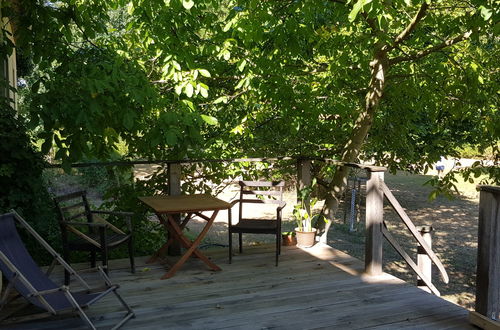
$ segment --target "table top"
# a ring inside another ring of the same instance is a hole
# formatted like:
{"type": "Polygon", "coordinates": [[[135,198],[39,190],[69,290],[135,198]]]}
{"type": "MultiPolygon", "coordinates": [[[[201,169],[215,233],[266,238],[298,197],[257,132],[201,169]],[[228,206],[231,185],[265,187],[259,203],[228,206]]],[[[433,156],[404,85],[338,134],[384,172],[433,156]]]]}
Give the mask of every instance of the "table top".
{"type": "Polygon", "coordinates": [[[152,208],[158,213],[182,213],[230,209],[231,204],[210,195],[204,194],[193,194],[191,195],[181,195],[169,196],[163,195],[139,197],[141,201],[152,208]]]}

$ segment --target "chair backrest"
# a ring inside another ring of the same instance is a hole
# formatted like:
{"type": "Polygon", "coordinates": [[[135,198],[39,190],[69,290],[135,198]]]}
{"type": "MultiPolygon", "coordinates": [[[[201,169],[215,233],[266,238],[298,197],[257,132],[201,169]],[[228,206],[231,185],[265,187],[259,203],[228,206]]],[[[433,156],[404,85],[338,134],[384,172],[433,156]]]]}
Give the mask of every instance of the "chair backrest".
{"type": "Polygon", "coordinates": [[[69,232],[99,247],[100,247],[100,244],[89,237],[88,234],[94,234],[95,230],[93,227],[81,226],[76,227],[68,224],[70,222],[84,222],[93,223],[95,220],[93,216],[87,199],[86,191],[77,191],[69,194],[58,196],[54,198],[59,214],[59,220],[62,236],[63,245],[67,245],[69,238],[69,232]]]}
{"type": "Polygon", "coordinates": [[[54,199],[60,215],[59,220],[61,222],[85,221],[89,222],[93,222],[93,218],[87,198],[86,191],[77,191],[72,193],[55,197],[54,199]]]}
{"type": "MultiPolygon", "coordinates": [[[[2,273],[9,282],[12,282],[17,291],[32,303],[38,307],[46,309],[37,297],[29,297],[33,292],[54,289],[59,287],[40,269],[27,250],[18,233],[15,222],[21,218],[16,214],[12,213],[8,213],[0,216],[0,251],[3,255],[0,258],[0,269],[2,273]],[[13,268],[20,272],[18,275],[13,268]],[[23,277],[26,281],[19,278],[23,277]]],[[[57,305],[57,302],[51,300],[48,296],[47,301],[51,304],[57,305]]],[[[30,226],[29,228],[34,231],[30,226]]]]}
{"type": "Polygon", "coordinates": [[[241,219],[243,216],[243,204],[276,204],[281,205],[283,200],[283,194],[285,183],[284,181],[239,181],[240,189],[240,197],[239,218],[241,219]]]}

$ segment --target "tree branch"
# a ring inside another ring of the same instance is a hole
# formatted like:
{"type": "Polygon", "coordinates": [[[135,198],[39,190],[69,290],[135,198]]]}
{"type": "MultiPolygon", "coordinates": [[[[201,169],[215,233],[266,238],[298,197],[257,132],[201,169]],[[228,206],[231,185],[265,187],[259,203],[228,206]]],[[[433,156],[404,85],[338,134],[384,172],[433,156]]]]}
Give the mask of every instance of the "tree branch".
{"type": "Polygon", "coordinates": [[[408,25],[394,40],[393,44],[389,46],[386,46],[386,50],[389,51],[393,49],[399,45],[402,42],[407,39],[410,35],[415,29],[418,24],[425,16],[429,7],[430,6],[426,3],[428,2],[424,0],[418,11],[414,17],[408,25]]]}
{"type": "Polygon", "coordinates": [[[452,39],[445,40],[441,43],[426,49],[407,56],[401,56],[393,58],[389,60],[389,64],[392,65],[407,61],[412,61],[417,60],[426,56],[430,54],[450,46],[456,44],[469,38],[473,31],[468,31],[452,39]]]}

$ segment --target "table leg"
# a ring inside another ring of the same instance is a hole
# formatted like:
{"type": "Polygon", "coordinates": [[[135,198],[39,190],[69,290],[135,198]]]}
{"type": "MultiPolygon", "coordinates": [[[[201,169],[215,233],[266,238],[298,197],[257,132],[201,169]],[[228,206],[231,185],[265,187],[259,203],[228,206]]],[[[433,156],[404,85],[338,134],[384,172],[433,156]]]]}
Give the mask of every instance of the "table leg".
{"type": "MultiPolygon", "coordinates": [[[[159,258],[164,258],[168,248],[174,241],[174,234],[172,234],[172,236],[145,262],[148,263],[152,263],[156,262],[159,258]]],[[[171,233],[173,231],[168,229],[170,226],[168,220],[164,219],[162,215],[161,214],[157,214],[157,216],[160,222],[165,228],[166,231],[171,233]]],[[[192,213],[188,213],[187,215],[180,225],[181,232],[183,230],[189,221],[192,215],[192,213]]],[[[176,224],[175,220],[174,218],[174,221],[176,224]]]]}
{"type": "Polygon", "coordinates": [[[177,271],[187,260],[193,253],[196,256],[206,264],[212,269],[216,271],[222,270],[216,265],[207,257],[200,252],[197,248],[208,231],[213,223],[217,215],[218,211],[216,210],[208,220],[207,223],[196,239],[192,243],[182,234],[182,230],[181,228],[170,215],[166,215],[171,229],[173,229],[174,234],[184,247],[188,249],[184,254],[177,262],[161,279],[166,279],[172,277],[177,271]]]}

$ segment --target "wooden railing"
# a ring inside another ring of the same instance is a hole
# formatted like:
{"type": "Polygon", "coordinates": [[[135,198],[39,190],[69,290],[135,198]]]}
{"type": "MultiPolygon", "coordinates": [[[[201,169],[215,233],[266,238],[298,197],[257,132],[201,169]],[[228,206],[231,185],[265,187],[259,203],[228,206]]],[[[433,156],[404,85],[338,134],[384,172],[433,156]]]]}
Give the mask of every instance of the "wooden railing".
{"type": "Polygon", "coordinates": [[[444,266],[441,261],[431,249],[430,234],[432,227],[428,226],[419,229],[415,226],[388,187],[384,181],[385,167],[374,166],[354,163],[343,163],[332,160],[318,158],[314,159],[308,158],[302,158],[297,161],[298,190],[310,184],[312,177],[311,172],[312,160],[324,161],[336,165],[341,165],[366,170],[368,178],[366,185],[366,218],[365,223],[366,227],[365,250],[365,273],[371,275],[382,275],[383,257],[383,243],[384,237],[405,261],[417,276],[419,287],[427,287],[429,291],[439,296],[440,294],[436,287],[432,284],[432,274],[431,267],[434,263],[439,270],[444,283],[449,283],[449,278],[444,266]],[[383,217],[384,197],[388,201],[418,244],[418,257],[416,262],[410,257],[389,231],[383,217]]]}
{"type": "Polygon", "coordinates": [[[478,246],[475,312],[470,312],[470,319],[473,324],[485,329],[500,329],[500,187],[488,186],[480,186],[480,196],[478,234],[478,246]]]}
{"type": "MultiPolygon", "coordinates": [[[[344,166],[366,170],[368,178],[367,182],[366,207],[366,231],[365,254],[365,273],[371,275],[378,275],[382,273],[383,255],[383,238],[387,240],[395,250],[399,253],[425,286],[434,294],[439,295],[439,292],[432,283],[430,267],[431,262],[435,264],[439,270],[444,281],[448,283],[448,276],[442,263],[432,250],[429,243],[411,221],[399,203],[384,182],[385,167],[362,164],[340,162],[334,159],[316,158],[278,157],[274,158],[217,159],[212,160],[200,159],[149,161],[133,161],[97,163],[73,164],[73,167],[133,165],[144,164],[162,164],[167,165],[168,181],[168,194],[173,195],[181,195],[182,164],[224,162],[230,163],[235,162],[273,162],[286,160],[296,161],[297,185],[298,190],[312,183],[312,161],[320,161],[331,165],[344,166]],[[419,259],[429,261],[419,264],[414,262],[390,233],[383,219],[384,197],[388,200],[419,245],[420,254],[419,259]],[[430,265],[426,268],[421,265],[425,263],[430,265]]],[[[180,246],[172,245],[169,250],[169,254],[176,255],[180,254],[180,246]]],[[[324,242],[326,242],[326,235],[323,236],[324,242]]],[[[57,164],[52,167],[59,167],[57,164]]]]}
{"type": "Polygon", "coordinates": [[[440,295],[439,291],[432,283],[431,272],[428,267],[421,266],[429,261],[437,266],[444,282],[448,284],[449,278],[444,266],[441,261],[431,249],[428,238],[426,240],[420,231],[413,223],[390,190],[384,182],[384,174],[385,170],[378,168],[367,168],[368,179],[367,183],[366,206],[366,233],[365,256],[365,272],[370,275],[378,275],[382,273],[383,257],[383,238],[385,238],[389,243],[400,255],[418,277],[419,281],[426,286],[430,291],[436,295],[440,295]],[[384,197],[388,201],[418,244],[420,265],[414,261],[402,247],[389,231],[383,217],[384,197]]]}

